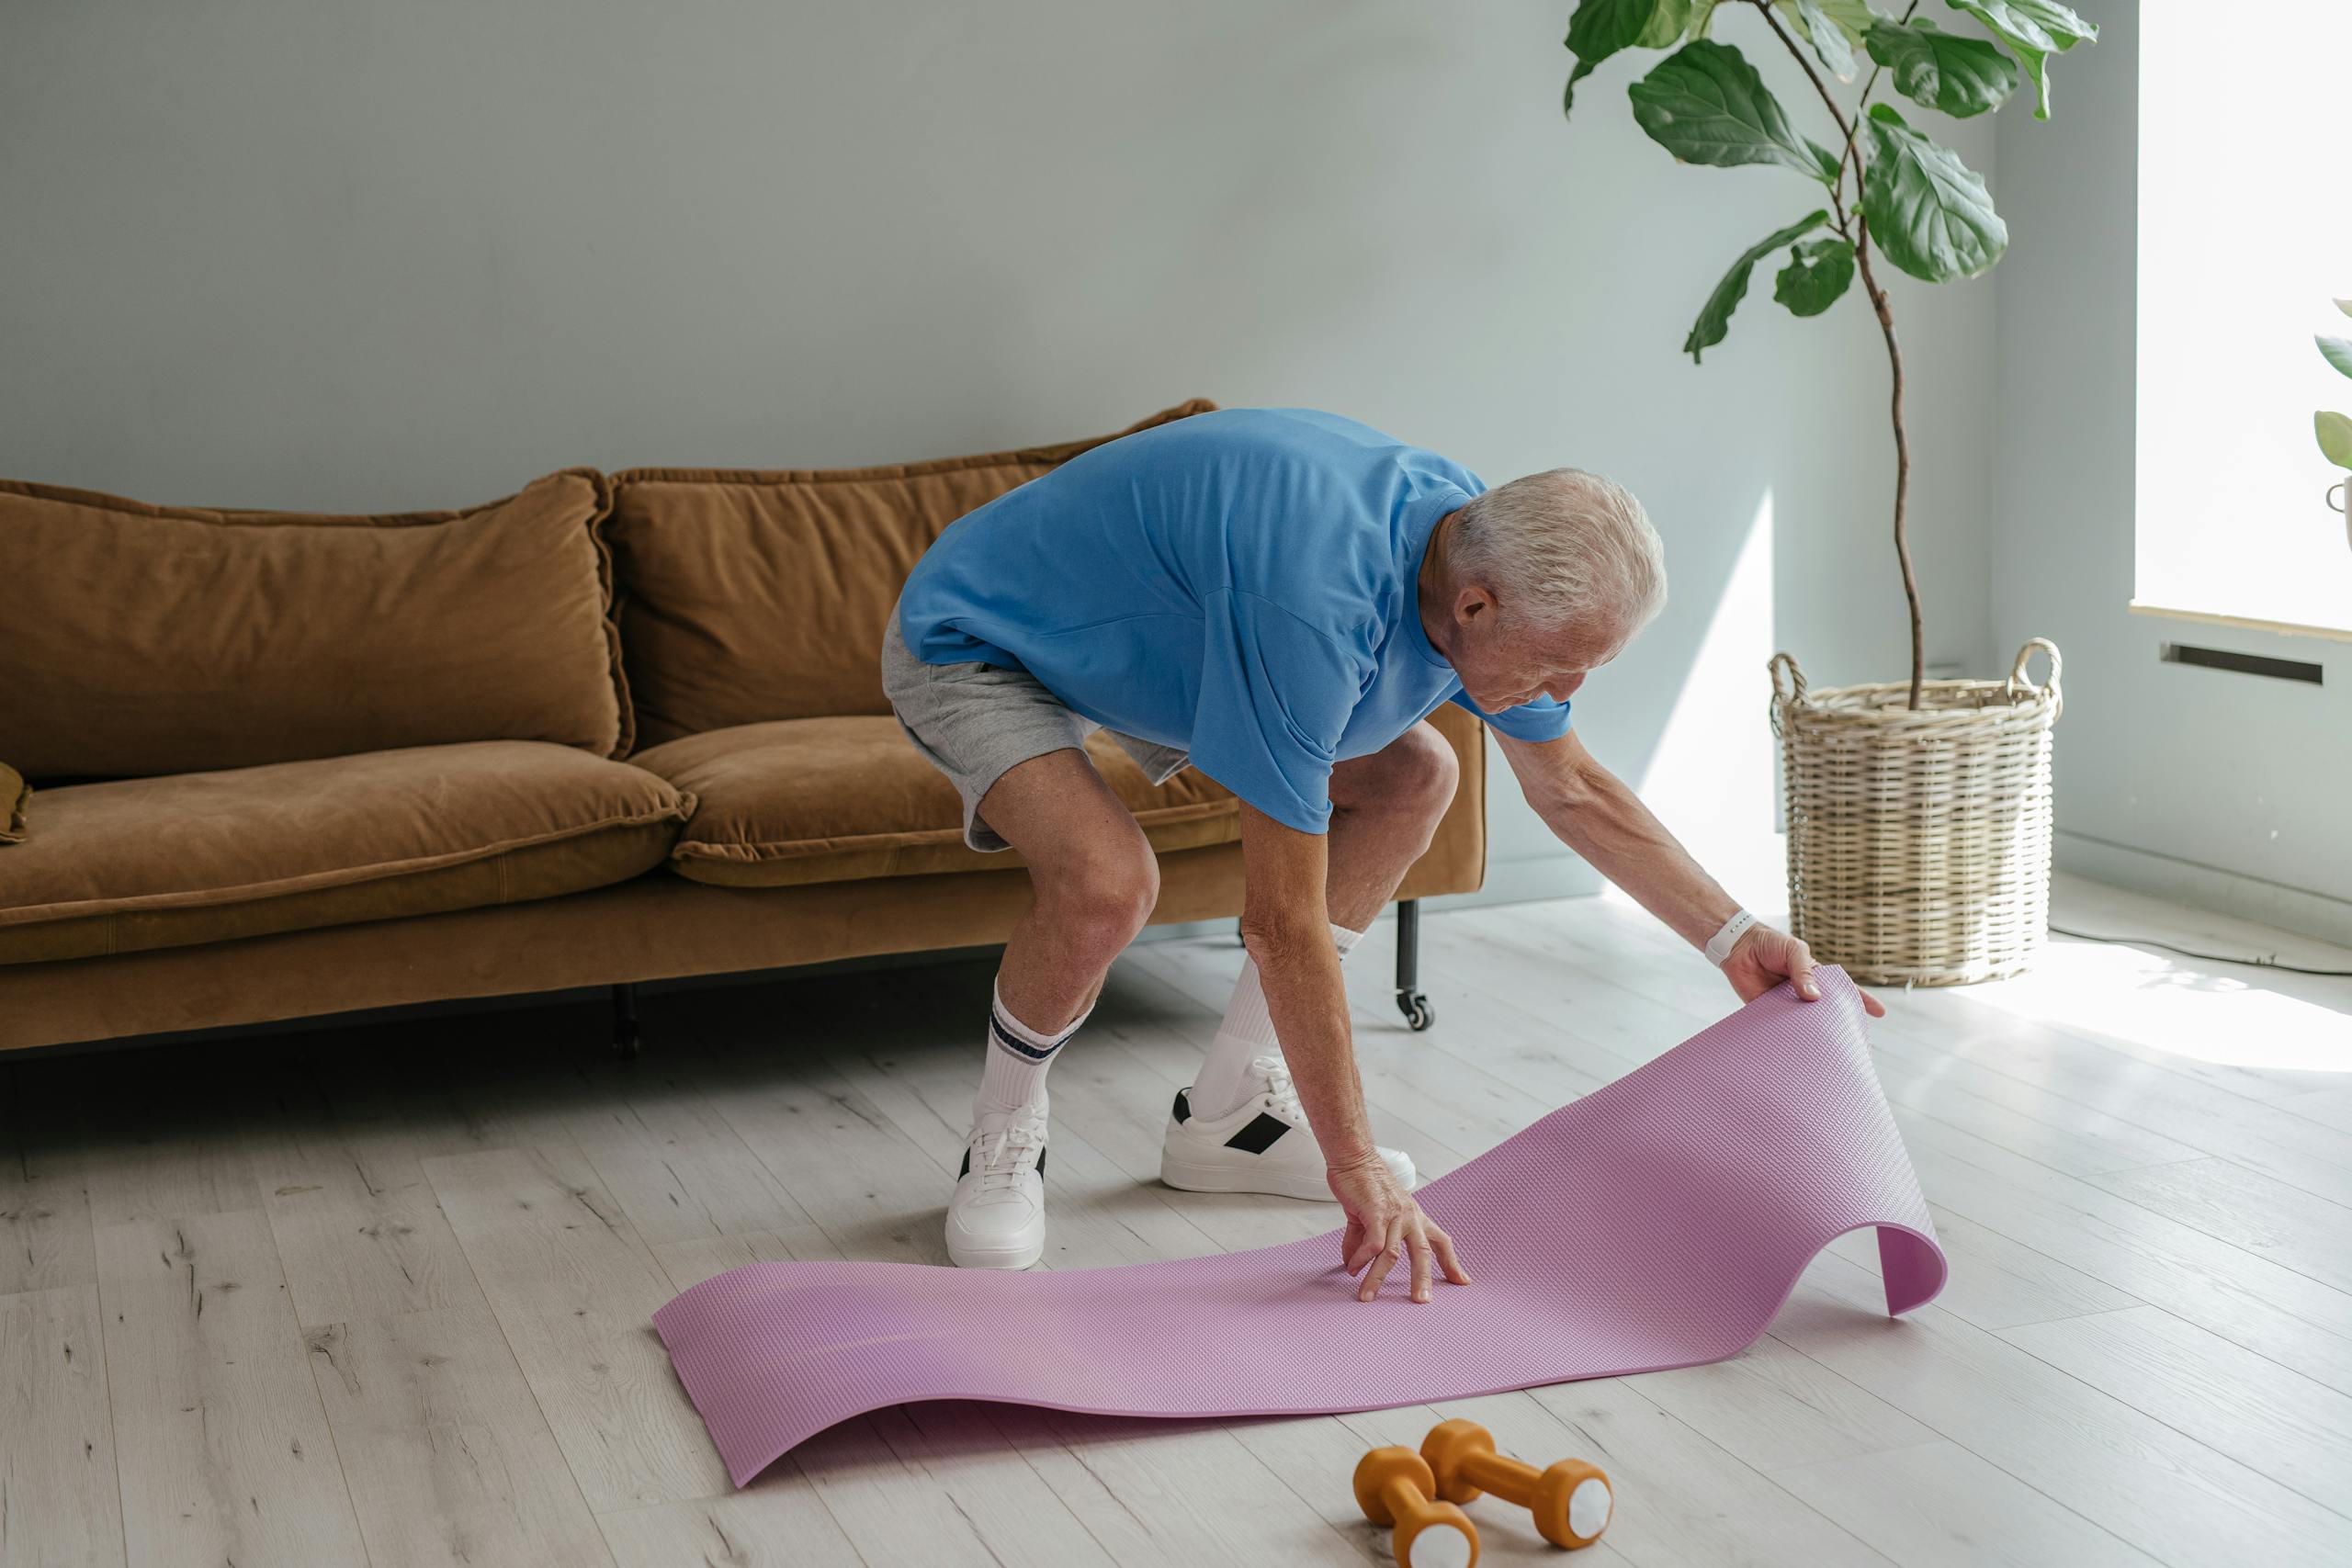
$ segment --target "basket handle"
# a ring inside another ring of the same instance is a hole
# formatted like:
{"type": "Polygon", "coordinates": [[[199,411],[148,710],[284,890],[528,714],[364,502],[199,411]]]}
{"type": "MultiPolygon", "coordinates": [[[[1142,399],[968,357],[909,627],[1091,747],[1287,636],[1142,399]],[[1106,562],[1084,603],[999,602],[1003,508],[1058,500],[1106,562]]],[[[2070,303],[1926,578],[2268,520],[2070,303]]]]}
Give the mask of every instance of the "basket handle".
{"type": "Polygon", "coordinates": [[[2062,675],[2063,659],[2058,648],[2047,638],[2034,637],[2027,641],[2019,650],[2007,682],[2007,688],[2012,694],[2022,692],[2037,692],[2051,698],[2057,707],[2063,708],[2062,675]],[[2028,668],[2036,650],[2046,653],[2050,668],[2047,681],[2037,686],[2028,677],[2028,668]]]}
{"type": "Polygon", "coordinates": [[[1775,653],[1767,666],[1777,702],[1783,705],[1803,701],[1807,688],[1806,680],[1792,655],[1785,651],[1775,653]]]}

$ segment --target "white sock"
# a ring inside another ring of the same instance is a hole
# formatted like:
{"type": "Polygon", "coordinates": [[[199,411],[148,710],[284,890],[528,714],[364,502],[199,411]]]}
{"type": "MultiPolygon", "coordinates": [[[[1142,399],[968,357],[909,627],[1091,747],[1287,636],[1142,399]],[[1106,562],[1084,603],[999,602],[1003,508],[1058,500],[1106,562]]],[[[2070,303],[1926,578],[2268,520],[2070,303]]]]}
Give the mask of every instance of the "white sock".
{"type": "MultiPolygon", "coordinates": [[[[1250,1062],[1261,1055],[1280,1055],[1280,1048],[1254,961],[1245,957],[1243,970],[1204,1062],[1187,1097],[1193,1112],[1215,1120],[1237,1110],[1244,1098],[1242,1086],[1250,1062]]],[[[1363,933],[1333,924],[1329,928],[1342,963],[1363,933]]]]}
{"type": "Polygon", "coordinates": [[[1043,1116],[1048,1109],[1045,1077],[1055,1055],[1091,1014],[1091,1009],[1052,1035],[1032,1030],[1010,1013],[999,994],[993,994],[982,1081],[973,1107],[975,1121],[1028,1111],[1043,1116]]]}

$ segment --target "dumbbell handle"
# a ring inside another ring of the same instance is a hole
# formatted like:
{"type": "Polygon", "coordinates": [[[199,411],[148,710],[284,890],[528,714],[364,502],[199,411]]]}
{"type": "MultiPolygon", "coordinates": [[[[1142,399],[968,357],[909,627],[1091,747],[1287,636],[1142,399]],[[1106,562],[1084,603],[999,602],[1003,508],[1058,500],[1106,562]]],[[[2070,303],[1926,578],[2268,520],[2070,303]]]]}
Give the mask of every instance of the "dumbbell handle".
{"type": "Polygon", "coordinates": [[[1533,1466],[1501,1454],[1487,1451],[1463,1454],[1455,1463],[1459,1474],[1472,1484],[1518,1506],[1530,1506],[1540,1473],[1533,1466]]]}
{"type": "Polygon", "coordinates": [[[1420,1517],[1431,1510],[1431,1503],[1408,1479],[1395,1475],[1382,1483],[1381,1496],[1392,1518],[1401,1523],[1420,1517]]]}

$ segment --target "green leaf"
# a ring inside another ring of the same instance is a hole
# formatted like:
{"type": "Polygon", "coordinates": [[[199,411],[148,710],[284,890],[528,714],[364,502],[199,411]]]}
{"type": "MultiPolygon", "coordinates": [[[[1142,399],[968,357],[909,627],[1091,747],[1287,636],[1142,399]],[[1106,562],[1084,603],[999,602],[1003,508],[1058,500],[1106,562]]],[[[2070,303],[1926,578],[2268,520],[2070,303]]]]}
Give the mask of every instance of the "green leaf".
{"type": "Polygon", "coordinates": [[[1710,36],[1714,12],[1722,0],[1694,0],[1690,17],[1685,33],[1686,39],[1702,39],[1710,36]]]}
{"type": "Polygon", "coordinates": [[[1729,319],[1746,293],[1754,265],[1774,250],[1786,245],[1827,221],[1828,211],[1819,209],[1797,222],[1778,231],[1745,252],[1724,276],[1705,302],[1682,347],[1696,362],[1702,362],[1702,349],[1721,343],[1726,335],[1729,319]]]}
{"type": "Polygon", "coordinates": [[[1839,24],[1825,13],[1818,0],[1796,0],[1794,8],[1801,29],[1822,65],[1841,82],[1851,82],[1857,70],[1851,42],[1839,24]]]}
{"type": "Polygon", "coordinates": [[[1636,120],[1646,133],[1681,162],[1723,166],[1759,164],[1779,164],[1827,183],[1835,179],[1835,156],[1794,132],[1780,105],[1736,48],[1705,40],[1690,41],[1629,88],[1636,120]]]}
{"type": "Polygon", "coordinates": [[[2320,412],[2314,417],[2318,444],[2327,459],[2342,468],[2352,469],[2352,419],[2340,412],[2320,412]]]}
{"type": "Polygon", "coordinates": [[[1666,49],[1679,40],[1687,25],[1693,0],[1659,0],[1649,24],[1635,40],[1632,48],[1666,49]]]}
{"type": "Polygon", "coordinates": [[[1983,180],[1951,152],[1912,130],[1889,105],[1878,104],[1871,107],[1868,128],[1872,148],[1861,195],[1870,233],[1889,259],[1906,273],[1932,283],[1975,276],[1993,267],[2008,243],[2006,225],[1994,209],[1983,180]]]}
{"type": "Polygon", "coordinates": [[[1871,24],[1882,16],[1867,0],[1815,0],[1816,7],[1834,21],[1846,35],[1851,46],[1860,48],[1871,24]]]}
{"type": "Polygon", "coordinates": [[[1851,245],[1842,238],[1833,237],[1794,245],[1790,262],[1777,276],[1774,298],[1798,317],[1812,317],[1826,310],[1849,287],[1855,274],[1855,256],[1851,245]]]}
{"type": "Polygon", "coordinates": [[[1576,85],[1604,61],[1623,49],[1634,46],[1649,28],[1659,7],[1669,0],[1580,0],[1571,20],[1565,44],[1578,59],[1564,91],[1563,113],[1571,112],[1576,85]]]}
{"type": "Polygon", "coordinates": [[[2352,316],[2352,299],[2337,299],[2333,301],[2342,313],[2347,316],[2352,316]]]}
{"type": "Polygon", "coordinates": [[[2017,69],[1995,45],[1983,39],[1945,33],[1925,19],[1914,23],[1875,22],[1866,38],[1870,57],[1893,71],[1895,89],[1915,102],[1958,118],[1967,118],[1999,107],[2015,89],[2018,81],[2017,69]]]}
{"type": "Polygon", "coordinates": [[[2035,118],[2050,118],[2046,56],[2069,51],[2078,41],[2097,41],[2098,28],[2056,0],[1947,0],[1950,6],[1972,15],[2007,43],[2037,86],[2038,103],[2035,118]]]}
{"type": "Polygon", "coordinates": [[[2321,353],[2334,367],[2347,377],[2352,377],[2352,340],[2339,337],[2316,336],[2315,341],[2321,353]]]}

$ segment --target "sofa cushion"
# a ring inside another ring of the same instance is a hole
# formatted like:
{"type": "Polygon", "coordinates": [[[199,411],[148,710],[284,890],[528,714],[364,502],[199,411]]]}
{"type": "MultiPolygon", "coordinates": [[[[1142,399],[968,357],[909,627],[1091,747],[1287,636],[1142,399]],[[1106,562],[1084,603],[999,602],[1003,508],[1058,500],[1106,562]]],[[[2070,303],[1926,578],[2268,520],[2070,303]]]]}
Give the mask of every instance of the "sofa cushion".
{"type": "Polygon", "coordinates": [[[610,502],[603,476],[581,469],[545,477],[510,498],[469,511],[369,517],[162,508],[96,493],[0,480],[0,754],[31,779],[134,776],[232,768],[414,746],[500,739],[548,741],[610,757],[632,741],[601,526],[610,502]]]}
{"type": "Polygon", "coordinates": [[[0,861],[0,964],[73,958],[548,897],[619,881],[661,864],[694,804],[655,774],[571,748],[530,741],[485,741],[214,772],[69,785],[42,791],[40,831],[0,861]]]}
{"type": "MultiPolygon", "coordinates": [[[[692,736],[639,753],[631,761],[695,796],[695,813],[672,853],[673,870],[698,881],[734,886],[765,886],[1020,866],[1017,854],[974,852],[962,842],[960,797],[953,785],[911,746],[893,716],[851,716],[759,723],[692,736]]],[[[1237,840],[1239,811],[1232,795],[1192,769],[1154,788],[1126,752],[1100,732],[1089,741],[1089,754],[1114,794],[1136,816],[1155,849],[1163,852],[1237,840]]]]}
{"type": "MultiPolygon", "coordinates": [[[[913,564],[948,523],[1114,435],[1060,445],[910,465],[829,471],[643,468],[614,475],[615,508],[608,532],[622,585],[620,619],[642,746],[759,721],[888,712],[877,669],[884,620],[913,564]]],[[[1144,420],[1122,434],[1216,407],[1197,399],[1144,420]]]]}

